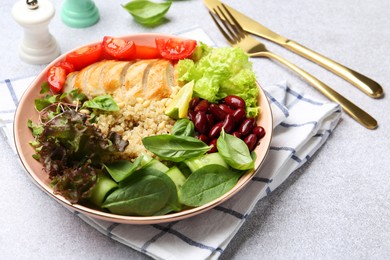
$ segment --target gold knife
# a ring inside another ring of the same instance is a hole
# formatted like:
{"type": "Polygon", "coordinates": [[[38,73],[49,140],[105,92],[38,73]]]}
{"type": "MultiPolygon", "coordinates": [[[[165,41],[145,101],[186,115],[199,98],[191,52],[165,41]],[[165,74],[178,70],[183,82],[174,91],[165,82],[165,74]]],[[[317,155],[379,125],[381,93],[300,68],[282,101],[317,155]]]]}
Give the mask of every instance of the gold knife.
{"type": "MultiPolygon", "coordinates": [[[[375,98],[379,98],[383,96],[383,89],[378,83],[373,80],[326,57],[292,40],[286,38],[270,30],[256,21],[225,4],[224,4],[246,31],[255,35],[259,36],[276,43],[293,52],[322,66],[328,70],[338,75],[358,88],[371,97],[375,98]]],[[[213,8],[222,3],[218,0],[204,0],[205,4],[211,12],[213,8]]]]}

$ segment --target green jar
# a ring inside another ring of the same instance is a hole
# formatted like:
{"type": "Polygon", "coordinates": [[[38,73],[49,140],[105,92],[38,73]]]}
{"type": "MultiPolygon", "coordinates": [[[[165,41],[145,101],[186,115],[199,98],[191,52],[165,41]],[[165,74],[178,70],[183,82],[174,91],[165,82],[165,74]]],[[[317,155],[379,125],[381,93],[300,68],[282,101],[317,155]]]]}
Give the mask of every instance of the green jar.
{"type": "Polygon", "coordinates": [[[78,28],[82,28],[91,26],[98,22],[99,18],[99,11],[95,4],[92,0],[65,0],[61,10],[61,18],[63,22],[67,25],[71,27],[78,28]]]}

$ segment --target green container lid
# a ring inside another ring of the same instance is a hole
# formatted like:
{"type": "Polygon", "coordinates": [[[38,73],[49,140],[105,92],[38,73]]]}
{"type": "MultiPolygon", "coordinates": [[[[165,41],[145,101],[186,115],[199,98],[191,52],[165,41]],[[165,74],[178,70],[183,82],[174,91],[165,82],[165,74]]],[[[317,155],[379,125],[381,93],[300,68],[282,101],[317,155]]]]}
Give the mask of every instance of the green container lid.
{"type": "Polygon", "coordinates": [[[98,22],[99,18],[99,11],[95,4],[92,0],[65,0],[61,10],[61,18],[63,22],[67,25],[71,27],[78,28],[82,28],[91,26],[98,22]]]}

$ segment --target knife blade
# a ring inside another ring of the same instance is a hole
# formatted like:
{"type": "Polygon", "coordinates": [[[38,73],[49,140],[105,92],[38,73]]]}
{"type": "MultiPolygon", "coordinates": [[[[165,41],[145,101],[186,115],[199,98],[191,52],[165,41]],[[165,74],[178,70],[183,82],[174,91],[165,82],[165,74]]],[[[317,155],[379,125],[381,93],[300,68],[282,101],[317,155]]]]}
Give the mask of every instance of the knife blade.
{"type": "MultiPolygon", "coordinates": [[[[366,94],[373,98],[379,98],[383,96],[383,90],[379,83],[365,76],[360,73],[348,68],[345,66],[310,49],[292,40],[282,36],[242,13],[229,6],[224,4],[229,10],[245,30],[250,33],[266,39],[280,45],[285,48],[317,64],[334,73],[349,82],[353,85],[358,88],[366,94]]],[[[213,12],[213,9],[222,3],[218,0],[204,0],[204,3],[209,10],[213,12]]]]}

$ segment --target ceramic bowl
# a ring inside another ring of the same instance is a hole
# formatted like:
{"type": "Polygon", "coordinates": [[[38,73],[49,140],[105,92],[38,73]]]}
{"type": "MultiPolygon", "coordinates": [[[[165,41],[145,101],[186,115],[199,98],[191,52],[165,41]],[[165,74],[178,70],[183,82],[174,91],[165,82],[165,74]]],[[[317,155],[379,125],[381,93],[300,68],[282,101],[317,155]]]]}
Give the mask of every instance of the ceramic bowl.
{"type": "MultiPolygon", "coordinates": [[[[232,189],[222,196],[202,206],[185,210],[178,212],[160,216],[126,216],[114,214],[79,204],[73,204],[63,197],[53,193],[47,173],[43,171],[43,166],[32,157],[34,150],[28,143],[33,139],[30,129],[27,126],[27,122],[30,118],[33,122],[37,122],[38,114],[34,107],[34,100],[40,96],[40,92],[41,84],[46,81],[46,74],[49,67],[64,59],[67,54],[66,52],[52,62],[40,73],[26,90],[21,99],[15,115],[14,126],[14,134],[17,151],[21,161],[30,176],[38,186],[54,199],[73,210],[91,217],[112,222],[130,224],[152,224],[175,221],[191,217],[202,213],[209,210],[227,200],[233,196],[247,184],[261,166],[265,159],[269,149],[272,135],[272,115],[269,102],[264,92],[260,86],[259,102],[261,109],[261,116],[257,119],[257,124],[263,126],[266,132],[265,136],[255,150],[257,156],[254,170],[243,175],[232,189]]],[[[155,37],[173,37],[169,35],[155,34],[135,34],[121,37],[125,39],[132,40],[137,44],[155,46],[155,37]]],[[[98,43],[97,42],[84,45],[86,46],[98,43]]]]}

